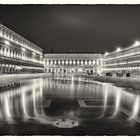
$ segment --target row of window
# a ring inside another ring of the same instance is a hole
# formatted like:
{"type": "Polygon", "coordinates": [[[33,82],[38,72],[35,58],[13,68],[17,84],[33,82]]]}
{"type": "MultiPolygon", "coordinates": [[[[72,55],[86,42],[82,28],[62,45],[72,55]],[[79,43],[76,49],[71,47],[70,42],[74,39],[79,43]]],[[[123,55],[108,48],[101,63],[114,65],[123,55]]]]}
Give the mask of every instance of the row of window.
{"type": "Polygon", "coordinates": [[[35,51],[35,52],[40,54],[40,52],[39,52],[35,49],[32,49],[31,46],[35,47],[36,48],[37,46],[28,41],[25,40],[19,36],[11,32],[10,31],[3,28],[1,32],[1,36],[5,37],[10,40],[16,43],[24,46],[33,51],[35,51]]]}
{"type": "Polygon", "coordinates": [[[8,74],[19,72],[26,72],[26,73],[30,71],[28,70],[32,70],[29,72],[42,72],[43,70],[43,68],[37,67],[23,66],[16,65],[6,64],[0,64],[0,73],[10,73],[8,74]]]}
{"type": "Polygon", "coordinates": [[[25,41],[22,39],[21,39],[14,34],[13,34],[8,31],[4,29],[2,29],[2,36],[5,36],[10,39],[17,42],[17,43],[28,46],[30,45],[25,41]]]}
{"type": "Polygon", "coordinates": [[[131,57],[117,60],[113,59],[115,60],[111,60],[104,63],[106,64],[119,64],[124,63],[129,64],[127,63],[133,62],[140,61],[140,56],[136,56],[134,57],[133,57],[129,58],[131,57]]]}
{"type": "Polygon", "coordinates": [[[88,71],[93,72],[97,72],[97,69],[89,69],[91,70],[87,69],[86,70],[84,69],[64,69],[60,68],[58,69],[48,68],[50,69],[45,69],[45,72],[60,72],[67,73],[80,72],[90,72],[88,71]]]}
{"type": "Polygon", "coordinates": [[[102,61],[100,60],[46,60],[45,63],[47,65],[60,65],[58,64],[63,65],[102,65],[102,61]]]}
{"type": "Polygon", "coordinates": [[[130,55],[135,54],[139,52],[140,52],[140,47],[139,46],[137,47],[126,50],[115,53],[107,55],[105,58],[106,59],[116,59],[118,57],[124,57],[126,55],[130,55]]]}
{"type": "Polygon", "coordinates": [[[41,61],[37,59],[34,57],[33,57],[30,55],[26,53],[12,50],[4,47],[1,47],[0,51],[0,55],[3,56],[9,57],[12,58],[20,59],[28,61],[37,62],[35,63],[40,63],[41,61]]]}

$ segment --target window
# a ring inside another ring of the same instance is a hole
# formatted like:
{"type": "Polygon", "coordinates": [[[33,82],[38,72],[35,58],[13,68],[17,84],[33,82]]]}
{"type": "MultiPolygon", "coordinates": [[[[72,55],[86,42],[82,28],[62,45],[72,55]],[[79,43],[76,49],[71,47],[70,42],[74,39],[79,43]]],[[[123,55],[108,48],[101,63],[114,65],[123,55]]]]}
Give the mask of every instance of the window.
{"type": "Polygon", "coordinates": [[[66,65],[66,60],[64,60],[64,65],[66,65]]]}
{"type": "Polygon", "coordinates": [[[75,60],[75,65],[77,65],[77,60],[75,60]]]}
{"type": "Polygon", "coordinates": [[[73,65],[73,60],[71,60],[71,64],[73,65]]]}
{"type": "Polygon", "coordinates": [[[87,64],[89,64],[89,60],[87,60],[87,64]]]}
{"type": "Polygon", "coordinates": [[[85,60],[83,60],[83,65],[85,65],[85,60]]]}
{"type": "Polygon", "coordinates": [[[81,60],[79,60],[79,65],[81,65],[81,60]]]}
{"type": "Polygon", "coordinates": [[[53,59],[52,62],[53,66],[55,63],[55,61],[53,59]]]}
{"type": "Polygon", "coordinates": [[[93,60],[91,60],[91,66],[93,64],[93,60]]]}
{"type": "Polygon", "coordinates": [[[60,60],[60,64],[62,65],[62,60],[60,60]]]}
{"type": "Polygon", "coordinates": [[[45,59],[45,64],[48,65],[48,61],[46,60],[45,59]]]}
{"type": "Polygon", "coordinates": [[[99,65],[101,65],[101,60],[99,60],[99,65]]]}
{"type": "Polygon", "coordinates": [[[18,37],[18,43],[20,43],[20,39],[18,37]]]}
{"type": "Polygon", "coordinates": [[[95,65],[97,65],[97,60],[95,60],[95,65]]]}
{"type": "Polygon", "coordinates": [[[11,40],[11,33],[9,33],[9,37],[11,40]]]}
{"type": "Polygon", "coordinates": [[[13,34],[13,40],[15,40],[15,36],[13,34]]]}
{"type": "Polygon", "coordinates": [[[51,60],[49,60],[49,66],[51,64],[51,60]]]}
{"type": "Polygon", "coordinates": [[[8,31],[6,31],[6,37],[8,37],[8,31]]]}
{"type": "Polygon", "coordinates": [[[70,60],[68,60],[68,66],[70,64],[70,60]]]}
{"type": "Polygon", "coordinates": [[[15,35],[15,41],[17,41],[17,37],[15,35]]]}
{"type": "Polygon", "coordinates": [[[58,60],[56,60],[56,65],[58,65],[58,60]]]}
{"type": "Polygon", "coordinates": [[[62,66],[64,64],[64,60],[62,60],[62,66]]]}
{"type": "Polygon", "coordinates": [[[2,35],[5,35],[5,30],[3,28],[2,33],[2,35]]]}
{"type": "Polygon", "coordinates": [[[77,60],[77,65],[79,65],[79,60],[77,60]]]}

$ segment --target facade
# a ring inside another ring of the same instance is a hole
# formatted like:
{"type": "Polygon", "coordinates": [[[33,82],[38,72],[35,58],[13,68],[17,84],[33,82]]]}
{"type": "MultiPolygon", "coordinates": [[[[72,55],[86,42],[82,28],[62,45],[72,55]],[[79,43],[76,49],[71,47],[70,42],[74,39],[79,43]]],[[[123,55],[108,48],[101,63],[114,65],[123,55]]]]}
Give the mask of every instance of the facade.
{"type": "Polygon", "coordinates": [[[126,48],[122,49],[118,48],[115,52],[107,53],[104,55],[103,59],[103,72],[104,74],[112,76],[112,75],[124,77],[124,76],[128,77],[132,76],[133,77],[139,77],[140,75],[140,42],[138,41],[137,40],[134,44],[126,48]]]}
{"type": "Polygon", "coordinates": [[[59,73],[65,74],[63,73],[69,74],[67,73],[80,74],[98,74],[102,73],[102,54],[86,53],[66,53],[62,54],[56,53],[57,54],[54,53],[50,54],[46,54],[44,55],[45,65],[45,72],[50,73],[59,73]]]}
{"type": "Polygon", "coordinates": [[[39,72],[43,72],[44,63],[43,60],[43,50],[37,46],[21,36],[1,24],[0,25],[0,73],[26,73],[39,72]]]}

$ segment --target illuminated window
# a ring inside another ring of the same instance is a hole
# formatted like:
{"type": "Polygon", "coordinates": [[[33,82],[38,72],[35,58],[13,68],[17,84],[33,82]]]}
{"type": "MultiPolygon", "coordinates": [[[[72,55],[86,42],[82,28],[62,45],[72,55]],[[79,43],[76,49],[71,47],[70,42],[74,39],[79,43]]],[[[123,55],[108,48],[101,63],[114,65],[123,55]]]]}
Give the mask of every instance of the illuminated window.
{"type": "Polygon", "coordinates": [[[71,59],[69,62],[70,66],[72,63],[71,59]]]}
{"type": "Polygon", "coordinates": [[[68,60],[66,60],[66,66],[68,64],[68,60]]]}
{"type": "Polygon", "coordinates": [[[61,61],[62,61],[61,63],[63,66],[64,62],[62,59],[61,61]]]}
{"type": "Polygon", "coordinates": [[[87,61],[85,59],[85,65],[87,65],[87,61]]]}
{"type": "Polygon", "coordinates": [[[89,65],[91,65],[91,60],[89,60],[89,65]]]}
{"type": "Polygon", "coordinates": [[[79,60],[77,60],[77,65],[79,65],[79,60]]]}
{"type": "Polygon", "coordinates": [[[75,65],[75,60],[73,60],[73,65],[75,65]]]}

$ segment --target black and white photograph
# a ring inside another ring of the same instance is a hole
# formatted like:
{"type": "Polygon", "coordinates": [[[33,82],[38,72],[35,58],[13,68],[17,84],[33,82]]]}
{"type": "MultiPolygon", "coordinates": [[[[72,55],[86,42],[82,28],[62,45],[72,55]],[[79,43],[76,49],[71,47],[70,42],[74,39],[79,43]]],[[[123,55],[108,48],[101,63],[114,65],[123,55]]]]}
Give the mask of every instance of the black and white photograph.
{"type": "Polygon", "coordinates": [[[11,4],[0,4],[0,136],[140,136],[140,5],[114,4],[11,4]]]}

